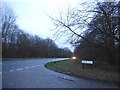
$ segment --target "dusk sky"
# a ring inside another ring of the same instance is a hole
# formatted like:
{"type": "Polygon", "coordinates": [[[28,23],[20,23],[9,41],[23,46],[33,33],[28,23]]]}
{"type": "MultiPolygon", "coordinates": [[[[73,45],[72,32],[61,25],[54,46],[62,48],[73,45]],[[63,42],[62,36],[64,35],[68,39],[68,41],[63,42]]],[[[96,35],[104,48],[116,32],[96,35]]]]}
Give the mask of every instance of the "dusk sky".
{"type": "MultiPolygon", "coordinates": [[[[60,10],[64,10],[68,8],[66,7],[76,7],[80,4],[78,3],[82,3],[83,0],[2,0],[2,2],[5,2],[8,6],[12,8],[14,12],[17,17],[17,24],[19,27],[21,29],[27,32],[27,33],[39,35],[42,38],[47,38],[49,37],[53,39],[54,41],[53,35],[55,32],[56,31],[52,31],[50,30],[54,29],[54,25],[53,25],[51,20],[50,19],[47,15],[48,14],[54,16],[58,15],[59,11],[60,10]]],[[[71,49],[73,52],[73,47],[70,47],[72,46],[68,43],[69,42],[65,43],[66,39],[65,37],[60,39],[55,40],[56,44],[60,47],[67,47],[71,49]]]]}

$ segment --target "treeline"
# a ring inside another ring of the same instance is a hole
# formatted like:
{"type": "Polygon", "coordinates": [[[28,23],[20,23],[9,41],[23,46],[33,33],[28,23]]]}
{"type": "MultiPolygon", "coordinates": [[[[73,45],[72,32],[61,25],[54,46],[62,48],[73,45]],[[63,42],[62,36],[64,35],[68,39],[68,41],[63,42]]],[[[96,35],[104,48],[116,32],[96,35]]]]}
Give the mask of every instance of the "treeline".
{"type": "Polygon", "coordinates": [[[18,58],[22,57],[21,58],[25,57],[23,58],[28,57],[26,58],[33,57],[70,57],[71,52],[70,51],[68,48],[58,48],[54,41],[53,40],[48,38],[49,39],[43,39],[38,36],[32,36],[19,30],[19,33],[14,33],[11,37],[11,35],[8,36],[7,34],[4,39],[7,38],[7,41],[4,41],[3,39],[2,46],[3,46],[2,49],[3,53],[2,51],[2,57],[4,58],[8,57],[13,58],[11,57],[16,58],[16,57],[18,58]]]}
{"type": "Polygon", "coordinates": [[[119,22],[120,18],[120,11],[119,13],[120,7],[120,2],[100,2],[102,3],[97,3],[96,8],[95,6],[94,10],[91,10],[92,13],[95,12],[95,14],[92,19],[90,23],[88,23],[88,30],[85,31],[83,36],[85,37],[83,38],[79,41],[80,43],[75,49],[75,53],[79,58],[84,59],[90,59],[96,61],[106,62],[112,65],[117,65],[120,61],[120,28],[119,22]]]}
{"type": "Polygon", "coordinates": [[[53,23],[57,29],[56,29],[58,33],[57,34],[61,36],[62,35],[68,35],[69,40],[74,47],[75,45],[74,55],[76,55],[79,59],[77,60],[88,59],[95,61],[106,62],[110,64],[117,65],[120,61],[120,20],[120,1],[116,2],[99,2],[95,1],[97,2],[88,2],[90,3],[85,2],[79,5],[84,8],[79,8],[79,7],[75,9],[73,8],[74,9],[69,8],[67,12],[65,13],[65,17],[64,15],[60,13],[60,14],[57,18],[49,17],[52,19],[53,23]]]}
{"type": "Polygon", "coordinates": [[[67,48],[58,48],[58,47],[54,41],[53,40],[49,38],[45,39],[43,39],[36,35],[31,35],[27,33],[26,33],[17,26],[15,20],[16,22],[16,18],[13,11],[10,8],[6,7],[2,7],[3,12],[2,15],[2,29],[1,27],[2,31],[2,57],[5,58],[23,58],[28,57],[26,58],[35,57],[70,57],[71,53],[71,51],[67,48]]]}

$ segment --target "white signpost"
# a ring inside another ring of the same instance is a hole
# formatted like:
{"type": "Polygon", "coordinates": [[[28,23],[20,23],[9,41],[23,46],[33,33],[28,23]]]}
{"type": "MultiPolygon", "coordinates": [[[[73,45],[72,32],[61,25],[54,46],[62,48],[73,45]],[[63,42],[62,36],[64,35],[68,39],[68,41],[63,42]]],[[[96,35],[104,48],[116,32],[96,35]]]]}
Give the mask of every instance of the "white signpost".
{"type": "Polygon", "coordinates": [[[91,71],[92,69],[93,61],[89,60],[82,60],[82,65],[84,70],[84,64],[91,65],[91,71]]]}

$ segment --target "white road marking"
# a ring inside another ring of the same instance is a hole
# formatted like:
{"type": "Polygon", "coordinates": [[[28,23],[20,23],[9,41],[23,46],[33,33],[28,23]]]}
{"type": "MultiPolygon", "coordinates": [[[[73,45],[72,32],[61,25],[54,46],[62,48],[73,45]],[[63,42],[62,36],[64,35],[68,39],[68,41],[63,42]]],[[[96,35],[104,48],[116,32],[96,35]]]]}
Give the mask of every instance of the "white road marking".
{"type": "Polygon", "coordinates": [[[35,66],[39,66],[41,65],[37,65],[35,66]]]}
{"type": "Polygon", "coordinates": [[[36,66],[31,66],[34,67],[36,66]]]}
{"type": "Polygon", "coordinates": [[[13,72],[15,70],[11,70],[8,72],[13,72]]]}
{"type": "Polygon", "coordinates": [[[23,68],[18,68],[20,69],[15,69],[18,71],[23,70],[23,68]]]}
{"type": "MultiPolygon", "coordinates": [[[[27,67],[23,68],[15,69],[18,71],[25,69],[27,69],[31,67],[27,67]]],[[[14,72],[16,70],[10,70],[9,72],[14,72]]],[[[36,66],[32,66],[32,67],[36,67],[41,65],[37,65],[36,66]]],[[[0,74],[2,74],[1,71],[0,74]]],[[[3,72],[6,73],[7,73],[7,72],[3,72]]]]}
{"type": "Polygon", "coordinates": [[[25,67],[25,69],[26,69],[30,67],[25,67]]]}

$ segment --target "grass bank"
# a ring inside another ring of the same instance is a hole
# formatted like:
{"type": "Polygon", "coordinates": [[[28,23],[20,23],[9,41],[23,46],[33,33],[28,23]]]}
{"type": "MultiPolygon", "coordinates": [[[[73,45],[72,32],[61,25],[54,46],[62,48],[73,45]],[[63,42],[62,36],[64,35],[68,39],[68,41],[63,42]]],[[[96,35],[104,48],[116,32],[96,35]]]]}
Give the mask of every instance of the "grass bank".
{"type": "Polygon", "coordinates": [[[112,82],[117,82],[118,78],[118,73],[115,67],[116,66],[110,66],[109,64],[103,63],[105,64],[101,63],[94,63],[93,66],[92,71],[89,65],[85,65],[85,67],[83,70],[82,65],[80,62],[76,63],[75,63],[70,59],[67,60],[64,60],[60,61],[50,62],[46,64],[45,63],[45,67],[47,67],[47,68],[55,71],[60,72],[67,74],[72,75],[79,77],[82,77],[90,79],[101,80],[112,82]]]}

